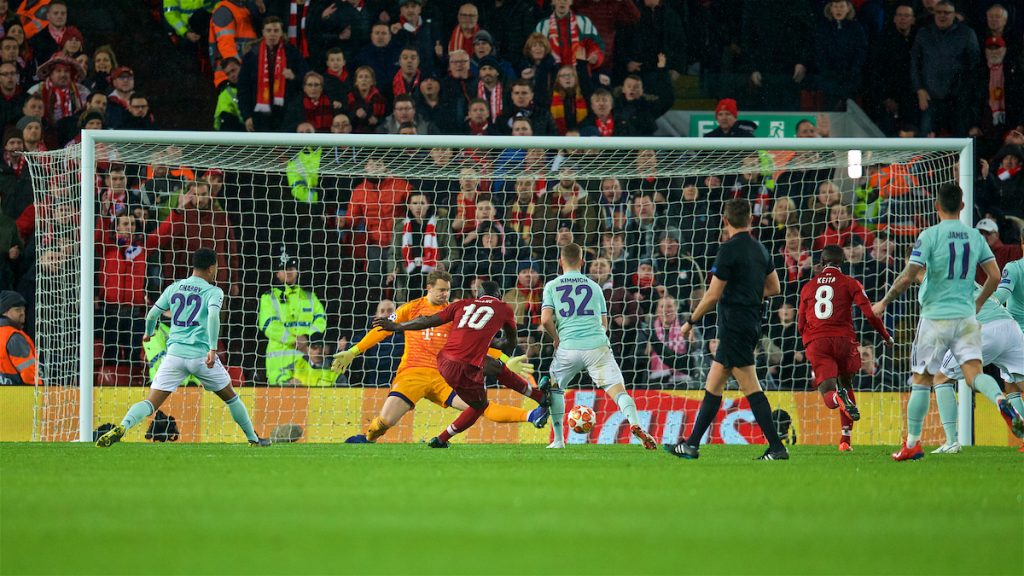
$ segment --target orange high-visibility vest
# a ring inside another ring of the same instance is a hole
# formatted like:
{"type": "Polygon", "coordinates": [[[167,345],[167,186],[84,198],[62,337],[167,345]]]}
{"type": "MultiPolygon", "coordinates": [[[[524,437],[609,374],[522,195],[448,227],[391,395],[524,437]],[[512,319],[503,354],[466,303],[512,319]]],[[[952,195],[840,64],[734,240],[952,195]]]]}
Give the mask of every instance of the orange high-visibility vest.
{"type": "Polygon", "coordinates": [[[248,44],[254,42],[257,38],[248,10],[244,7],[227,0],[221,0],[213,11],[214,17],[222,7],[230,11],[232,15],[232,21],[227,26],[218,26],[212,20],[209,29],[209,41],[214,72],[214,85],[219,86],[228,78],[220,68],[220,61],[229,57],[235,57],[241,62],[243,54],[248,44]]]}
{"type": "Polygon", "coordinates": [[[47,27],[48,23],[46,19],[46,14],[51,0],[25,0],[25,2],[18,8],[16,12],[20,18],[25,34],[26,41],[31,38],[42,30],[47,27]]]}
{"type": "Polygon", "coordinates": [[[36,371],[36,349],[33,342],[26,333],[10,325],[0,326],[0,385],[20,385],[24,384],[33,385],[37,384],[36,371]],[[30,353],[26,356],[11,356],[8,350],[9,339],[16,334],[20,334],[28,344],[30,353]]]}

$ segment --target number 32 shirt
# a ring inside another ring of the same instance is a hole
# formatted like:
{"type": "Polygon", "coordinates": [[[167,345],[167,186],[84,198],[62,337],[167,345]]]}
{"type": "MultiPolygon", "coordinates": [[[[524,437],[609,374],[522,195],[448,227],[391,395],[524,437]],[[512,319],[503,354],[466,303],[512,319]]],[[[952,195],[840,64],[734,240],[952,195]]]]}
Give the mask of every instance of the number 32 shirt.
{"type": "Polygon", "coordinates": [[[598,284],[578,271],[572,271],[546,283],[543,293],[542,307],[552,309],[560,342],[560,347],[569,350],[594,350],[603,346],[609,346],[609,341],[601,320],[608,310],[603,292],[598,284]]]}
{"type": "Polygon", "coordinates": [[[943,220],[938,224],[927,229],[921,233],[911,253],[910,262],[925,268],[926,274],[920,290],[918,299],[921,306],[921,317],[932,320],[971,318],[975,317],[974,280],[977,266],[994,259],[991,249],[978,231],[965,225],[958,220],[943,220]]]}
{"type": "Polygon", "coordinates": [[[852,317],[852,305],[856,304],[871,324],[873,328],[887,339],[888,334],[881,320],[873,314],[870,303],[860,282],[848,276],[833,266],[826,266],[823,271],[811,279],[802,287],[799,298],[798,329],[805,347],[815,340],[823,338],[840,338],[856,342],[852,317]]]}
{"type": "Polygon", "coordinates": [[[171,312],[171,326],[167,343],[167,354],[181,358],[200,358],[205,356],[211,348],[210,344],[209,319],[211,314],[219,316],[224,297],[223,290],[196,276],[191,276],[174,283],[163,292],[155,304],[158,309],[171,312]]]}
{"type": "Polygon", "coordinates": [[[464,299],[453,303],[437,314],[446,323],[451,322],[452,326],[447,341],[441,351],[441,355],[478,367],[482,366],[483,359],[494,337],[503,326],[516,330],[513,311],[507,304],[495,297],[485,296],[474,299],[464,299]]]}

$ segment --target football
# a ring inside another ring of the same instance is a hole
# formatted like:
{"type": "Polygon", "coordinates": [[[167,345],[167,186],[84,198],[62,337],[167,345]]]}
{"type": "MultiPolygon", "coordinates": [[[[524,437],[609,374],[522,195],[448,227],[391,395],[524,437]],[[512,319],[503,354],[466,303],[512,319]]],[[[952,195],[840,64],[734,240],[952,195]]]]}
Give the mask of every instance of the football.
{"type": "Polygon", "coordinates": [[[593,409],[587,406],[577,405],[572,408],[568,414],[568,425],[575,433],[588,434],[593,427],[596,421],[596,415],[593,409]]]}

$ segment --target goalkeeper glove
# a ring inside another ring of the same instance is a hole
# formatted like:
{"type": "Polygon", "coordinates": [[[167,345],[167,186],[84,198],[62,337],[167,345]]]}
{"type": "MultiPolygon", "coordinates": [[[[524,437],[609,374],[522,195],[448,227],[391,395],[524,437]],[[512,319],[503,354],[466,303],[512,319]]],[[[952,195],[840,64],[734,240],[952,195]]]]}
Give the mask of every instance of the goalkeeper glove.
{"type": "Polygon", "coordinates": [[[358,347],[353,346],[347,350],[342,351],[335,354],[333,360],[331,367],[332,371],[343,375],[353,361],[361,352],[358,347]]]}
{"type": "Polygon", "coordinates": [[[520,356],[513,357],[506,361],[506,366],[514,373],[521,376],[526,376],[534,373],[534,366],[527,361],[527,355],[522,355],[520,356]]]}

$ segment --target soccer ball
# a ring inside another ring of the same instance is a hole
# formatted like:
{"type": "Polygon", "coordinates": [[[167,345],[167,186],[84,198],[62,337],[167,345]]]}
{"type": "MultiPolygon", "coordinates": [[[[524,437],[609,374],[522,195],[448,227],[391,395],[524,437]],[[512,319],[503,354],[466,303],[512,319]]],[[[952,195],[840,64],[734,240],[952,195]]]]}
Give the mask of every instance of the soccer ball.
{"type": "Polygon", "coordinates": [[[590,432],[596,421],[596,415],[593,409],[587,406],[577,405],[572,408],[568,414],[568,425],[576,433],[586,434],[590,432]]]}

